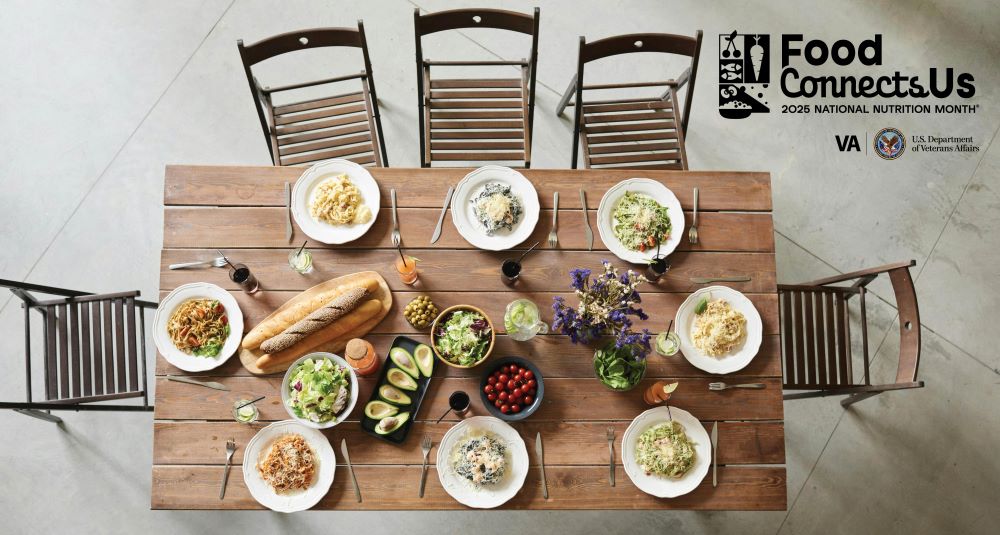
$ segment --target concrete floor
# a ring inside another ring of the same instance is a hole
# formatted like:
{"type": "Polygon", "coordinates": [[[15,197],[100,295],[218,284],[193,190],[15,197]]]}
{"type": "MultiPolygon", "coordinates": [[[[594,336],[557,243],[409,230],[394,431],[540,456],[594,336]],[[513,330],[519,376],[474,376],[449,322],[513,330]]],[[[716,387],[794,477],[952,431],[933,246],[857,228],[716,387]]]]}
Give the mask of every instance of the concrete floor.
{"type": "MultiPolygon", "coordinates": [[[[311,513],[289,516],[268,513],[150,512],[151,416],[67,414],[65,429],[8,412],[0,412],[0,499],[5,513],[0,533],[241,532],[313,529],[412,533],[467,532],[631,532],[650,527],[658,532],[823,533],[992,533],[1000,520],[995,498],[1000,468],[993,455],[1000,440],[1000,360],[990,335],[1000,308],[1000,143],[994,142],[1000,122],[998,7],[994,2],[837,2],[688,2],[492,2],[495,6],[526,11],[539,4],[543,15],[533,164],[539,168],[568,165],[572,125],[551,113],[575,63],[577,36],[599,37],[636,31],[705,32],[704,58],[687,144],[691,168],[764,170],[772,172],[779,280],[790,283],[912,257],[924,325],[923,390],[882,395],[843,412],[836,400],[795,401],[785,404],[789,511],[764,513],[626,512],[311,513]],[[976,75],[978,114],[963,116],[789,116],[776,113],[733,124],[715,112],[715,35],[735,29],[773,33],[807,31],[828,41],[845,36],[855,41],[884,33],[887,72],[950,66],[976,75]],[[832,133],[874,131],[888,124],[913,133],[974,136],[981,152],[936,158],[909,155],[894,163],[836,153],[832,133]]],[[[0,0],[0,103],[0,277],[98,291],[139,288],[147,296],[156,296],[162,228],[162,176],[165,163],[270,164],[234,45],[238,37],[249,42],[290,29],[348,25],[365,18],[391,162],[398,167],[418,165],[412,48],[413,5],[432,11],[476,2],[417,1],[347,2],[193,0],[173,2],[0,0]]],[[[5,400],[23,396],[21,310],[7,295],[0,295],[0,352],[7,363],[0,384],[5,400]]],[[[888,286],[874,285],[879,298],[870,313],[876,378],[892,378],[898,330],[888,286]]],[[[501,35],[482,30],[435,38],[435,45],[482,57],[521,57],[501,35]]],[[[303,64],[269,70],[269,74],[308,78],[303,64]]],[[[639,62],[608,65],[610,74],[645,69],[639,62]]]]}

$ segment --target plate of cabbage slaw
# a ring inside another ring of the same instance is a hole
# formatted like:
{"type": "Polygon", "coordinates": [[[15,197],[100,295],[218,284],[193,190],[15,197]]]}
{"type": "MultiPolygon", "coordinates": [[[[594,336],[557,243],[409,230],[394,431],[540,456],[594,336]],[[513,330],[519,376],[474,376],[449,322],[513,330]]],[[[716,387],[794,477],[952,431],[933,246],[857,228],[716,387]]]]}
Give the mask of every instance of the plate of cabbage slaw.
{"type": "Polygon", "coordinates": [[[686,494],[697,488],[708,472],[712,458],[711,441],[704,427],[698,419],[685,410],[674,407],[661,406],[646,411],[635,418],[626,430],[622,438],[621,448],[623,465],[627,475],[639,489],[651,495],[661,498],[672,498],[686,494]],[[639,464],[637,452],[642,434],[661,424],[670,423],[671,419],[681,426],[694,448],[694,463],[678,478],[649,473],[639,464]]]}
{"type": "Polygon", "coordinates": [[[457,184],[451,203],[452,222],[464,239],[472,245],[481,249],[498,251],[509,249],[526,240],[532,233],[538,221],[540,207],[536,190],[531,182],[519,172],[510,168],[488,164],[471,172],[457,184]],[[481,220],[481,214],[477,209],[477,201],[483,198],[493,190],[501,197],[505,197],[508,202],[511,221],[496,227],[487,228],[481,220]]]}
{"type": "Polygon", "coordinates": [[[443,437],[438,447],[436,461],[437,471],[442,487],[458,502],[473,508],[495,508],[510,500],[523,486],[529,467],[529,461],[525,443],[517,431],[505,422],[490,416],[474,416],[463,420],[451,428],[443,437]],[[491,484],[475,484],[458,473],[456,466],[458,448],[468,440],[474,440],[484,436],[502,442],[505,448],[504,459],[504,473],[491,484]]]}
{"type": "Polygon", "coordinates": [[[380,194],[378,185],[366,168],[348,160],[335,159],[317,163],[306,170],[293,186],[291,194],[291,213],[296,223],[306,235],[315,240],[329,244],[341,244],[355,240],[364,235],[373,224],[379,214],[380,194]],[[313,216],[311,212],[311,205],[323,191],[322,185],[332,180],[336,180],[339,175],[346,175],[350,182],[355,187],[360,198],[355,209],[359,211],[366,209],[371,215],[362,222],[348,222],[341,224],[335,224],[313,216]]]}
{"type": "Polygon", "coordinates": [[[678,308],[675,319],[675,330],[680,340],[680,349],[685,358],[694,366],[709,373],[720,374],[733,373],[747,366],[758,352],[762,341],[762,321],[759,313],[749,299],[739,291],[723,286],[709,286],[698,290],[690,295],[678,308]],[[697,318],[696,310],[703,297],[711,301],[724,300],[733,310],[742,314],[746,320],[744,338],[731,350],[721,356],[710,356],[696,347],[692,335],[692,329],[697,318]]]}
{"type": "Polygon", "coordinates": [[[685,220],[681,206],[676,196],[660,182],[646,178],[630,178],[619,183],[609,189],[602,198],[597,211],[597,225],[602,240],[609,250],[624,261],[637,264],[648,264],[657,253],[656,240],[660,241],[659,251],[661,257],[671,254],[680,243],[684,232],[685,220]],[[669,234],[665,240],[655,230],[663,225],[655,225],[664,208],[669,219],[669,234]],[[643,243],[642,249],[629,247],[622,238],[631,243],[643,243]]]}
{"type": "Polygon", "coordinates": [[[332,427],[345,420],[354,408],[359,394],[356,374],[344,359],[331,353],[315,352],[300,357],[286,371],[281,388],[282,401],[286,411],[294,420],[308,427],[316,429],[326,429],[332,427]]]}
{"type": "Polygon", "coordinates": [[[174,289],[160,302],[153,319],[153,339],[158,351],[170,364],[184,371],[195,372],[211,370],[225,363],[238,349],[243,333],[243,316],[237,301],[229,292],[214,284],[202,282],[184,284],[174,289]],[[229,327],[229,333],[221,349],[216,356],[200,356],[182,351],[174,344],[168,331],[168,323],[175,310],[191,299],[204,299],[217,301],[224,307],[229,327]]]}

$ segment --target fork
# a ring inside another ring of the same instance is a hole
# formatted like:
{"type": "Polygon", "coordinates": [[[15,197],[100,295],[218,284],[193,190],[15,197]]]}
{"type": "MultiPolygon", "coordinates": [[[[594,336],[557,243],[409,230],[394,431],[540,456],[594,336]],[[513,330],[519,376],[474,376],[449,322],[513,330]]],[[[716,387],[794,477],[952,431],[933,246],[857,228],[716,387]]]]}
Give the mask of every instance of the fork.
{"type": "Polygon", "coordinates": [[[423,455],[423,463],[419,491],[419,497],[422,498],[424,494],[429,454],[432,447],[432,441],[429,435],[425,435],[422,440],[421,447],[423,455]]]}
{"type": "Polygon", "coordinates": [[[395,247],[399,247],[401,242],[401,237],[398,225],[396,202],[396,193],[395,189],[391,189],[390,191],[392,214],[392,225],[391,241],[395,247]]]}
{"type": "Polygon", "coordinates": [[[227,456],[223,479],[220,491],[219,497],[220,501],[224,498],[231,466],[231,461],[236,449],[235,439],[231,437],[227,442],[226,448],[227,456]]]}
{"type": "Polygon", "coordinates": [[[550,248],[556,247],[558,241],[557,236],[557,222],[559,193],[554,191],[553,203],[553,216],[552,227],[548,237],[548,244],[550,248]]]}
{"type": "Polygon", "coordinates": [[[688,237],[691,244],[698,244],[698,232],[697,228],[698,220],[698,210],[699,190],[696,186],[693,191],[693,215],[692,224],[689,229],[688,237]]]}
{"type": "Polygon", "coordinates": [[[171,270],[181,269],[209,264],[215,267],[222,267],[227,264],[225,258],[221,257],[218,257],[214,259],[194,262],[172,264],[167,267],[171,270]]]}
{"type": "Polygon", "coordinates": [[[613,427],[607,427],[607,436],[609,451],[610,452],[609,467],[610,486],[615,488],[615,467],[614,462],[615,460],[614,449],[615,431],[613,427]]]}
{"type": "Polygon", "coordinates": [[[712,382],[708,385],[710,391],[721,391],[734,388],[751,389],[763,389],[767,387],[764,383],[753,383],[729,385],[723,382],[712,382]]]}

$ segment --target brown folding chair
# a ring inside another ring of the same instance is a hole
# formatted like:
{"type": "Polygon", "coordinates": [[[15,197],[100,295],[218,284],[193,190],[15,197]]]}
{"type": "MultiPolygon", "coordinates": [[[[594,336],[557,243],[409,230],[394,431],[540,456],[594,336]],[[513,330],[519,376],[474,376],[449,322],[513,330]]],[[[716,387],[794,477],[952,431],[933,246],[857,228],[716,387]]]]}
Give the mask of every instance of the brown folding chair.
{"type": "Polygon", "coordinates": [[[0,402],[0,409],[11,409],[23,414],[56,423],[63,421],[51,414],[51,410],[96,411],[153,411],[153,406],[149,404],[146,374],[144,309],[156,309],[157,303],[138,300],[139,291],[108,294],[96,294],[0,279],[0,287],[8,288],[23,301],[25,338],[26,402],[0,402]],[[39,312],[42,318],[44,401],[34,401],[32,392],[31,323],[31,310],[39,312]],[[93,403],[141,397],[143,404],[97,404],[93,403]],[[33,293],[63,296],[55,299],[39,299],[33,293]]]}
{"type": "Polygon", "coordinates": [[[785,390],[808,390],[812,392],[785,394],[784,400],[837,395],[848,395],[840,403],[846,407],[856,402],[888,391],[923,387],[925,382],[917,380],[920,351],[920,322],[916,295],[909,270],[916,263],[912,260],[813,281],[802,285],[778,285],[782,339],[781,344],[785,390]],[[887,272],[892,285],[899,314],[900,345],[895,383],[872,385],[870,377],[866,309],[866,286],[879,275],[887,272]],[[857,382],[853,374],[848,301],[856,296],[859,301],[863,373],[863,382],[857,382]],[[850,286],[835,285],[854,280],[850,286]]]}
{"type": "Polygon", "coordinates": [[[540,10],[535,7],[533,16],[496,9],[458,9],[422,15],[415,8],[414,15],[420,132],[421,167],[429,167],[434,161],[498,161],[523,162],[524,167],[530,167],[540,10]],[[517,61],[447,61],[424,59],[422,49],[422,37],[436,32],[466,28],[489,28],[507,30],[531,35],[530,58],[517,61]],[[465,66],[520,66],[520,78],[431,79],[432,66],[446,67],[465,66]]]}
{"type": "Polygon", "coordinates": [[[334,28],[312,29],[280,34],[247,46],[240,40],[236,41],[264,135],[274,164],[279,165],[307,164],[332,158],[344,158],[363,165],[389,166],[383,137],[377,97],[364,30],[363,22],[359,20],[357,30],[350,28],[334,28]],[[250,67],[260,62],[290,52],[321,47],[360,47],[364,61],[364,69],[358,73],[277,87],[260,86],[250,67]],[[274,106],[271,97],[278,93],[322,85],[360,79],[360,91],[274,106]]]}
{"type": "Polygon", "coordinates": [[[694,37],[678,35],[645,33],[615,36],[588,43],[581,35],[576,73],[557,106],[556,114],[561,115],[568,104],[575,106],[572,163],[572,168],[577,169],[579,143],[583,144],[585,168],[688,169],[684,140],[688,125],[703,32],[699,29],[694,37]],[[592,61],[618,55],[639,52],[654,52],[687,56],[691,58],[690,66],[675,80],[608,84],[585,84],[584,65],[592,61]],[[590,90],[631,90],[644,87],[665,87],[663,95],[641,98],[615,98],[603,100],[583,100],[583,92],[590,90]],[[683,113],[678,113],[679,105],[677,93],[685,84],[689,86],[685,95],[683,113]]]}

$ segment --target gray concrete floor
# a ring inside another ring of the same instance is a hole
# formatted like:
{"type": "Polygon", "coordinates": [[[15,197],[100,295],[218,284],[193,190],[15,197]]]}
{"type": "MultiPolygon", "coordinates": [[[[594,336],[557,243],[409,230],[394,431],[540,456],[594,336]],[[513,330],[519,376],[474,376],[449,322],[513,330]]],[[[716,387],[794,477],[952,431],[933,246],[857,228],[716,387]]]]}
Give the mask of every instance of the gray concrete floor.
{"type": "MultiPolygon", "coordinates": [[[[609,2],[501,1],[494,6],[525,11],[540,4],[543,16],[533,165],[564,168],[569,161],[571,124],[551,113],[572,71],[578,34],[594,38],[637,31],[706,32],[704,77],[698,86],[688,141],[691,169],[767,170],[773,175],[779,280],[793,282],[913,257],[925,336],[921,374],[928,388],[879,396],[845,413],[834,399],[786,403],[789,511],[768,513],[606,512],[308,513],[289,517],[271,513],[149,512],[151,428],[149,415],[67,414],[65,429],[8,412],[0,413],[0,503],[5,504],[2,532],[155,533],[299,530],[401,532],[620,532],[651,528],[658,532],[825,533],[995,532],[1000,516],[995,500],[1000,468],[993,455],[1000,440],[1000,360],[991,336],[1000,307],[1000,143],[994,142],[1000,122],[998,7],[994,2],[843,2],[609,2]],[[802,31],[830,40],[847,36],[856,41],[883,32],[889,71],[951,66],[976,74],[978,113],[972,116],[767,116],[733,125],[716,114],[713,75],[716,35],[734,28],[771,33],[802,31]],[[873,131],[890,124],[908,132],[975,136],[980,153],[884,162],[836,153],[832,133],[873,131]]],[[[477,2],[436,0],[365,2],[187,0],[171,2],[1,0],[0,5],[0,192],[0,277],[98,291],[139,288],[146,296],[156,296],[162,229],[162,176],[165,163],[269,164],[235,46],[237,37],[249,41],[296,28],[350,25],[365,18],[391,162],[398,167],[418,165],[412,46],[412,7],[433,11],[477,2]]],[[[6,363],[0,384],[5,400],[22,396],[20,309],[8,296],[0,296],[0,354],[6,363]]],[[[895,312],[887,285],[874,286],[880,298],[870,313],[876,377],[892,378],[897,347],[895,312]]],[[[435,50],[463,50],[478,57],[519,57],[524,53],[498,33],[482,30],[434,38],[435,50]]],[[[302,63],[267,71],[277,76],[310,77],[302,63]]],[[[609,76],[653,67],[637,62],[607,65],[609,76]]]]}

